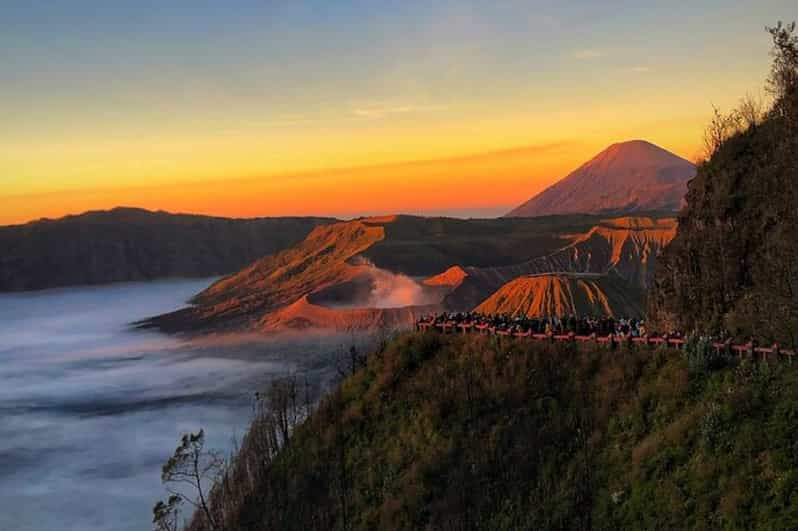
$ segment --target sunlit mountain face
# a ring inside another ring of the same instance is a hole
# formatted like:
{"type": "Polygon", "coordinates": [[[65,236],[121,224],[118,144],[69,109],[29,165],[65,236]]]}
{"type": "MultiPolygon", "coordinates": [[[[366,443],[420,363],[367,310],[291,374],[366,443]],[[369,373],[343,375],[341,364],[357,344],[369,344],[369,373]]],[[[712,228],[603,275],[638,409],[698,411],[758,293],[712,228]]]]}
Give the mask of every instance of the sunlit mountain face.
{"type": "Polygon", "coordinates": [[[612,145],[570,174],[507,214],[511,217],[525,216],[530,217],[556,214],[656,211],[677,212],[682,205],[687,189],[687,183],[695,174],[695,165],[648,142],[637,140],[612,145]]]}

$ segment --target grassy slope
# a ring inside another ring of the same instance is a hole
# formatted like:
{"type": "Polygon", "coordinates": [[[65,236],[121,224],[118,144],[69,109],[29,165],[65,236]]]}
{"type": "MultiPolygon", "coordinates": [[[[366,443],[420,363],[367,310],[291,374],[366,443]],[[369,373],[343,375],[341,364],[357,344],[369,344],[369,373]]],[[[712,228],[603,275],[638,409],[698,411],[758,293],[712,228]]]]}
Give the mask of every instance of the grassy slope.
{"type": "Polygon", "coordinates": [[[796,369],[783,363],[761,365],[730,363],[710,371],[698,356],[688,361],[675,351],[578,352],[562,346],[498,341],[494,338],[412,334],[401,337],[370,358],[369,365],[344,382],[297,431],[290,445],[280,454],[236,518],[235,529],[419,529],[640,529],[739,529],[748,528],[789,529],[798,526],[798,390],[796,369]]]}

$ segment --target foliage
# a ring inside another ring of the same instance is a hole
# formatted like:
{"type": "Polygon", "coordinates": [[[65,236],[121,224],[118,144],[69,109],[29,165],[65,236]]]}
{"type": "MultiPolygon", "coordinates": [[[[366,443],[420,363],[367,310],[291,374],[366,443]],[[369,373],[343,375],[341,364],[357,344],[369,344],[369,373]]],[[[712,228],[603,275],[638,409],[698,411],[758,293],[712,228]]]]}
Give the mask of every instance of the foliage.
{"type": "Polygon", "coordinates": [[[708,336],[691,336],[688,340],[683,351],[683,355],[687,363],[688,369],[692,375],[706,375],[710,372],[718,369],[726,365],[728,353],[717,349],[713,345],[713,341],[708,336]]]}
{"type": "Polygon", "coordinates": [[[700,165],[696,176],[690,183],[684,210],[680,214],[677,235],[658,260],[654,288],[649,297],[649,315],[660,327],[715,332],[725,329],[738,337],[754,337],[763,344],[779,343],[790,348],[798,347],[798,267],[798,194],[798,165],[795,160],[798,143],[798,37],[794,34],[795,26],[779,24],[769,30],[773,38],[773,63],[768,85],[773,102],[765,113],[750,98],[728,115],[717,114],[707,130],[708,159],[700,165]]]}
{"type": "MultiPolygon", "coordinates": [[[[541,343],[488,337],[419,333],[400,336],[337,387],[305,421],[296,426],[289,442],[273,455],[224,523],[223,529],[619,529],[647,528],[700,529],[790,529],[798,525],[798,446],[792,438],[798,426],[798,372],[791,366],[758,364],[730,358],[719,364],[705,359],[699,365],[713,370],[692,371],[690,359],[709,354],[696,342],[694,353],[682,355],[677,351],[629,348],[613,351],[599,347],[541,343]]],[[[251,432],[238,460],[251,462],[255,440],[251,432]]]]}

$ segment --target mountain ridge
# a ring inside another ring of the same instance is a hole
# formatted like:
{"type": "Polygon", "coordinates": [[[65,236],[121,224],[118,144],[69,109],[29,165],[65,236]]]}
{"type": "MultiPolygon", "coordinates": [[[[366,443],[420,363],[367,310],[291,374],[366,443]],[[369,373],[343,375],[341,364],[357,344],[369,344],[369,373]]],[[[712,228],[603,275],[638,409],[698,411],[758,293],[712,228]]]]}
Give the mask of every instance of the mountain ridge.
{"type": "Polygon", "coordinates": [[[95,285],[113,282],[138,281],[178,277],[207,277],[228,274],[263,256],[278,252],[301,241],[314,227],[332,222],[330,218],[297,217],[293,218],[257,218],[237,219],[165,212],[126,207],[118,207],[111,210],[96,210],[57,219],[45,218],[23,224],[0,226],[0,292],[35,290],[77,285],[95,285]]]}
{"type": "Polygon", "coordinates": [[[457,311],[469,311],[501,287],[519,277],[535,274],[568,274],[581,273],[606,274],[611,271],[618,274],[631,288],[646,289],[652,280],[657,257],[666,244],[676,235],[676,218],[648,218],[626,217],[601,221],[583,234],[572,235],[571,243],[554,252],[516,265],[484,268],[470,267],[448,270],[424,281],[429,285],[449,285],[450,290],[443,300],[444,306],[457,311]]]}
{"type": "MultiPolygon", "coordinates": [[[[399,217],[361,218],[317,227],[301,243],[276,255],[262,258],[235,274],[218,281],[193,299],[194,305],[170,314],[155,317],[143,324],[171,332],[273,331],[292,321],[301,327],[303,322],[320,324],[322,328],[361,329],[363,323],[400,322],[407,326],[409,312],[397,309],[424,306],[469,311],[507,283],[521,276],[533,274],[616,273],[634,288],[641,289],[646,285],[650,267],[661,247],[672,236],[674,219],[628,218],[600,221],[592,226],[565,233],[554,230],[548,235],[551,242],[560,242],[559,250],[549,251],[547,244],[535,250],[542,254],[527,261],[505,266],[481,267],[452,265],[441,274],[426,278],[417,275],[415,280],[401,269],[405,259],[390,263],[370,260],[371,251],[379,244],[401,250],[401,256],[424,262],[431,250],[440,256],[448,239],[438,231],[441,220],[399,217]],[[432,233],[431,245],[418,235],[432,233]]],[[[467,233],[449,242],[457,254],[480,241],[467,233]]]]}

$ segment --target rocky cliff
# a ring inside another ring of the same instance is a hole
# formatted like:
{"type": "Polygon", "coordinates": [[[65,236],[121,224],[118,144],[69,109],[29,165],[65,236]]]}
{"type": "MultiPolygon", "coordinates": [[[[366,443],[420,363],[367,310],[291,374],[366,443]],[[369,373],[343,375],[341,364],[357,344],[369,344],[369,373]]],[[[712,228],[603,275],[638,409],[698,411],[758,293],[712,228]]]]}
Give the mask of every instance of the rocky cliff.
{"type": "Polygon", "coordinates": [[[780,341],[795,344],[798,327],[798,307],[795,302],[798,288],[798,197],[796,190],[798,170],[794,155],[798,150],[798,135],[776,119],[744,131],[727,140],[711,159],[701,166],[687,193],[687,206],[680,216],[677,234],[660,259],[651,298],[650,313],[665,327],[715,332],[723,328],[742,336],[754,335],[764,342],[780,341]]]}

